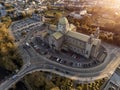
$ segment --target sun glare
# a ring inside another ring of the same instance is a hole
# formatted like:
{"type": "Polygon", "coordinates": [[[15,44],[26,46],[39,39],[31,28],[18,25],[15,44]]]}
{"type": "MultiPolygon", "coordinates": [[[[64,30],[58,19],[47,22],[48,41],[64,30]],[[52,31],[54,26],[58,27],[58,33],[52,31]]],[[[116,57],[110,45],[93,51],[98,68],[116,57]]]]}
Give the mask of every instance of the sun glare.
{"type": "Polygon", "coordinates": [[[120,0],[101,0],[100,3],[101,1],[103,6],[104,4],[104,6],[112,8],[117,10],[120,9],[120,0]]]}

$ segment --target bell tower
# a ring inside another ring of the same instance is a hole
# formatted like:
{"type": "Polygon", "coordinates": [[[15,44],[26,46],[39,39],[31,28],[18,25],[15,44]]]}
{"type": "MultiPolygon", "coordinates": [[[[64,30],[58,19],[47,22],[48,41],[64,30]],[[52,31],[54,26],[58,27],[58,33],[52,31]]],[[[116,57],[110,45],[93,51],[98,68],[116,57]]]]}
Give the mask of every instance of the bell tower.
{"type": "Polygon", "coordinates": [[[86,42],[85,55],[86,58],[89,58],[91,51],[94,40],[94,36],[95,35],[91,34],[88,40],[88,42],[86,42]]]}
{"type": "Polygon", "coordinates": [[[100,28],[98,27],[97,26],[96,32],[94,34],[94,38],[97,38],[98,40],[100,32],[100,28]]]}

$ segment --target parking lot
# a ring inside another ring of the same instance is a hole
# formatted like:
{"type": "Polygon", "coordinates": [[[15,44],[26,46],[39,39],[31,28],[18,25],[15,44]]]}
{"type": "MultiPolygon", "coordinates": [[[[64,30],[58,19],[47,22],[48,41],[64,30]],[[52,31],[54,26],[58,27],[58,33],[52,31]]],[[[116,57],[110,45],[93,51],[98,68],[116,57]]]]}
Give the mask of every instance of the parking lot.
{"type": "Polygon", "coordinates": [[[20,20],[20,21],[16,22],[11,27],[13,31],[13,33],[15,38],[15,42],[22,41],[24,38],[26,38],[26,36],[29,36],[29,34],[33,33],[32,34],[38,31],[41,30],[41,23],[39,22],[38,24],[37,21],[34,20],[30,18],[28,18],[24,20],[20,20]],[[21,29],[21,30],[17,31],[19,29],[22,27],[26,26],[25,28],[21,29]],[[29,24],[36,23],[35,25],[34,24],[30,26],[28,26],[29,24]],[[30,21],[30,22],[29,22],[30,21]],[[26,25],[27,25],[27,26],[26,25]]]}
{"type": "Polygon", "coordinates": [[[12,30],[16,30],[22,28],[20,27],[25,27],[26,26],[37,22],[39,22],[35,20],[30,18],[25,18],[27,19],[20,20],[12,24],[12,30]]]}

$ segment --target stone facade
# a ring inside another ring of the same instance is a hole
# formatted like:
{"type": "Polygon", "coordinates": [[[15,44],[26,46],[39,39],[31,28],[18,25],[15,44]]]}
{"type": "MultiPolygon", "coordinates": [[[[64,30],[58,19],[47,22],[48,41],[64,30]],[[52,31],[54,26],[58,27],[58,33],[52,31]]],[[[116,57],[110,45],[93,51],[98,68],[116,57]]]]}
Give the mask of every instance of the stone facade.
{"type": "Polygon", "coordinates": [[[69,23],[66,17],[64,17],[60,18],[60,19],[57,26],[56,30],[53,31],[53,33],[49,33],[49,37],[48,42],[49,40],[49,46],[53,49],[59,51],[62,49],[70,50],[74,52],[84,56],[84,57],[89,58],[90,56],[95,57],[96,57],[96,55],[98,51],[101,44],[101,40],[99,39],[98,38],[98,32],[99,32],[97,28],[96,32],[97,31],[97,33],[94,34],[96,35],[92,35],[90,36],[80,33],[76,32],[76,27],[73,25],[69,24],[69,23]]]}

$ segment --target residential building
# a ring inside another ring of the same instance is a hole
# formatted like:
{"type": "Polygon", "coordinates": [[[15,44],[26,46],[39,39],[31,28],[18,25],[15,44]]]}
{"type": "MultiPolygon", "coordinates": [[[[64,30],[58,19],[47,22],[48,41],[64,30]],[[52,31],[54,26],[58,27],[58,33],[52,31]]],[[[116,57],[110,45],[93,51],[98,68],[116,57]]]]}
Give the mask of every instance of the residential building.
{"type": "Polygon", "coordinates": [[[5,8],[1,3],[0,5],[0,17],[5,16],[7,14],[5,8]]]}

